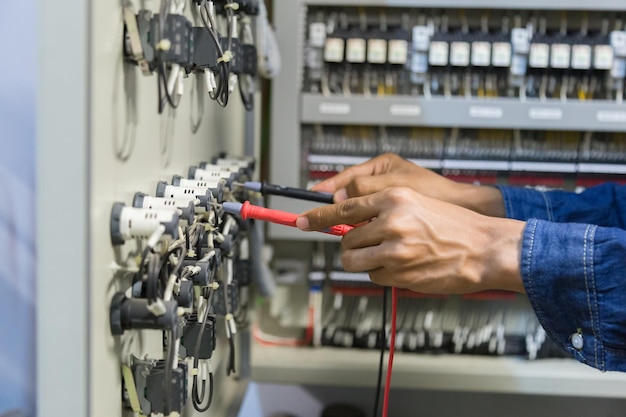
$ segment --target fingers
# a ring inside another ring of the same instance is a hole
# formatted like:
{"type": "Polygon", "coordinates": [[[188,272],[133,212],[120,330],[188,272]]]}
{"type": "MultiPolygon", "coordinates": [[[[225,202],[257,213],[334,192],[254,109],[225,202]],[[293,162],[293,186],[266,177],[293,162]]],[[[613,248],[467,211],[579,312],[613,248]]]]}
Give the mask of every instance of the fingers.
{"type": "Polygon", "coordinates": [[[308,231],[315,230],[321,230],[334,225],[343,224],[349,224],[353,225],[368,221],[378,215],[380,209],[372,196],[365,196],[346,200],[336,204],[319,207],[311,210],[304,213],[297,219],[296,224],[299,229],[308,231]]]}
{"type": "Polygon", "coordinates": [[[364,176],[368,177],[382,174],[388,171],[396,159],[402,159],[395,154],[383,154],[358,165],[352,166],[332,177],[319,183],[312,187],[312,191],[327,192],[334,193],[339,190],[346,187],[354,178],[364,176]]]}
{"type": "Polygon", "coordinates": [[[347,198],[368,195],[393,187],[403,187],[412,188],[415,184],[416,179],[414,176],[399,174],[384,174],[371,177],[356,177],[346,186],[345,191],[339,190],[335,195],[335,201],[341,201],[347,198]]]}

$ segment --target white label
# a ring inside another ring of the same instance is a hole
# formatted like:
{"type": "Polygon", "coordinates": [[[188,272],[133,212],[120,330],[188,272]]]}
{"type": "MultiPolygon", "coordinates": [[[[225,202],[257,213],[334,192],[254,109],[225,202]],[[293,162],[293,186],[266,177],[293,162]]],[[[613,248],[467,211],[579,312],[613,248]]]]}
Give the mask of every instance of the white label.
{"type": "Polygon", "coordinates": [[[576,69],[586,70],[591,68],[592,60],[592,53],[591,46],[587,45],[574,45],[572,48],[571,68],[576,69]]]}
{"type": "Polygon", "coordinates": [[[446,66],[448,63],[448,43],[440,41],[431,42],[429,53],[429,61],[430,65],[435,66],[446,66]]]}
{"type": "Polygon", "coordinates": [[[558,120],[562,119],[562,110],[557,108],[530,108],[529,111],[529,118],[536,120],[558,120]]]}
{"type": "Polygon", "coordinates": [[[595,69],[604,70],[608,70],[612,68],[613,64],[613,50],[611,46],[607,45],[596,45],[594,48],[594,63],[593,65],[595,69]]]}
{"type": "Polygon", "coordinates": [[[319,112],[323,114],[345,115],[350,113],[351,111],[350,105],[346,103],[321,103],[319,106],[319,112]]]}
{"type": "Polygon", "coordinates": [[[328,62],[342,62],[344,57],[344,40],[339,38],[327,38],[325,43],[324,54],[324,60],[328,62]]]}
{"type": "Polygon", "coordinates": [[[386,63],[387,57],[387,41],[380,39],[369,39],[367,45],[367,62],[377,64],[382,64],[386,63]]]}
{"type": "Polygon", "coordinates": [[[366,56],[366,42],[364,39],[356,38],[349,38],[346,43],[346,61],[352,63],[361,63],[365,62],[366,56]]]}
{"type": "Polygon", "coordinates": [[[454,66],[460,66],[465,67],[469,65],[470,61],[470,44],[467,42],[452,42],[450,45],[450,64],[454,66]]]}
{"type": "Polygon", "coordinates": [[[469,113],[470,117],[477,118],[485,118],[498,119],[503,117],[503,108],[499,107],[471,106],[469,109],[469,113]]]}
{"type": "Polygon", "coordinates": [[[516,54],[527,54],[529,51],[530,42],[529,31],[523,28],[514,28],[511,32],[511,42],[516,54]]]}
{"type": "Polygon", "coordinates": [[[429,47],[430,39],[430,29],[426,26],[415,26],[413,29],[413,49],[417,51],[428,51],[429,47]]]}
{"type": "Polygon", "coordinates": [[[391,115],[396,116],[413,117],[418,117],[421,113],[421,107],[416,105],[402,105],[396,104],[390,106],[389,110],[391,115]]]}
{"type": "Polygon", "coordinates": [[[428,58],[426,53],[420,52],[413,52],[411,60],[411,71],[415,73],[426,73],[428,70],[428,58]]]}
{"type": "Polygon", "coordinates": [[[571,47],[568,44],[556,43],[551,45],[550,62],[550,66],[553,68],[562,69],[569,68],[570,62],[571,47]]]}
{"type": "Polygon", "coordinates": [[[509,67],[511,62],[511,44],[506,42],[495,42],[492,47],[492,65],[495,67],[509,67]]]}
{"type": "Polygon", "coordinates": [[[471,64],[474,66],[489,66],[491,62],[491,52],[492,48],[490,42],[484,42],[481,41],[472,43],[471,60],[471,64]]]}
{"type": "Polygon", "coordinates": [[[533,68],[547,68],[549,64],[549,53],[550,49],[548,44],[536,43],[535,44],[531,44],[530,49],[529,62],[529,66],[533,68]]]}
{"type": "Polygon", "coordinates": [[[311,23],[309,26],[309,45],[313,47],[320,47],[318,48],[324,47],[325,42],[326,38],[326,24],[321,22],[311,23]]]}
{"type": "Polygon", "coordinates": [[[614,55],[617,56],[622,57],[626,56],[626,32],[620,31],[613,31],[610,35],[610,44],[614,51],[614,55]]]}
{"type": "Polygon", "coordinates": [[[596,117],[599,122],[616,123],[626,123],[626,111],[598,111],[596,117]]]}
{"type": "Polygon", "coordinates": [[[399,39],[389,40],[388,50],[388,59],[389,63],[394,64],[406,64],[408,57],[408,41],[399,39]]]}

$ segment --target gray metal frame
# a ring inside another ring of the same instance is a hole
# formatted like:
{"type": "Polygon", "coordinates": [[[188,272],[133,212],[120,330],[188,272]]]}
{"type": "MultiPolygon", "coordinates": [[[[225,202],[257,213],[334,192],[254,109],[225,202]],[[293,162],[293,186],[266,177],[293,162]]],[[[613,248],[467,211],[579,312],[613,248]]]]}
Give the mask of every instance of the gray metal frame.
{"type": "Polygon", "coordinates": [[[89,185],[89,156],[90,107],[89,103],[90,79],[89,57],[90,29],[90,2],[78,0],[67,0],[61,8],[58,3],[40,0],[38,6],[40,23],[39,38],[39,66],[37,154],[37,408],[39,417],[84,416],[89,415],[89,339],[88,335],[89,309],[89,185]],[[72,192],[59,193],[65,187],[72,192]]]}

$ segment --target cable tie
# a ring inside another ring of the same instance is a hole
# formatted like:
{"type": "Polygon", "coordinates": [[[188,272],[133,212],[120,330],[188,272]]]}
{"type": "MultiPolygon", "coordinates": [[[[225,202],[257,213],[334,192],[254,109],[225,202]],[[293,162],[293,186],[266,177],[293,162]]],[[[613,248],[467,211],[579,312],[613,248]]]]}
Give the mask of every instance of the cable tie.
{"type": "Polygon", "coordinates": [[[166,313],[166,309],[165,305],[161,299],[157,299],[157,300],[148,306],[147,309],[155,316],[161,316],[166,313]]]}
{"type": "Polygon", "coordinates": [[[240,19],[241,24],[251,24],[251,20],[246,14],[246,16],[240,19]]]}
{"type": "Polygon", "coordinates": [[[224,8],[227,9],[229,8],[233,10],[239,10],[239,3],[235,2],[231,2],[233,3],[228,3],[224,5],[224,8]]]}
{"type": "Polygon", "coordinates": [[[185,313],[185,308],[181,307],[177,307],[176,313],[178,317],[180,317],[184,316],[186,312],[185,313]]]}
{"type": "Polygon", "coordinates": [[[191,375],[194,376],[199,374],[199,369],[197,368],[192,368],[191,371],[191,375]]]}
{"type": "Polygon", "coordinates": [[[218,58],[217,62],[219,63],[223,62],[227,63],[231,61],[233,57],[233,55],[231,51],[229,50],[225,50],[222,56],[223,57],[218,58]]]}
{"type": "Polygon", "coordinates": [[[170,40],[166,38],[159,41],[156,46],[158,47],[156,48],[162,51],[168,51],[171,49],[171,45],[172,45],[170,40]]]}

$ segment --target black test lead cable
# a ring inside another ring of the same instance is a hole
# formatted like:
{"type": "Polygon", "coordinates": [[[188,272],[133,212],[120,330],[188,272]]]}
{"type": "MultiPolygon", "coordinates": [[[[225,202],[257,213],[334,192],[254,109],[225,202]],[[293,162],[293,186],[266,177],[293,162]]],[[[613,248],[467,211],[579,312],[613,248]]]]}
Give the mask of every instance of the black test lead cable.
{"type": "Polygon", "coordinates": [[[382,382],[384,361],[384,357],[387,343],[385,327],[386,325],[386,318],[387,302],[389,291],[389,287],[384,287],[383,292],[382,318],[381,335],[381,344],[379,364],[376,393],[375,394],[375,399],[373,412],[372,416],[374,417],[378,416],[378,412],[382,387],[382,382]]]}
{"type": "Polygon", "coordinates": [[[238,183],[234,183],[234,185],[243,187],[250,190],[259,192],[264,195],[274,195],[287,197],[329,204],[333,204],[333,194],[329,193],[312,191],[304,189],[283,186],[258,182],[248,181],[250,182],[238,183]]]}

